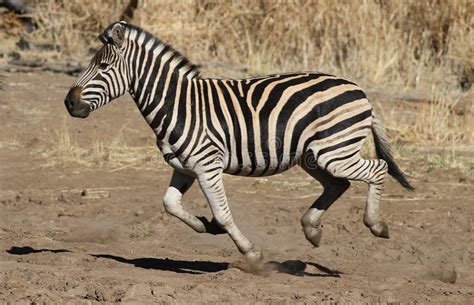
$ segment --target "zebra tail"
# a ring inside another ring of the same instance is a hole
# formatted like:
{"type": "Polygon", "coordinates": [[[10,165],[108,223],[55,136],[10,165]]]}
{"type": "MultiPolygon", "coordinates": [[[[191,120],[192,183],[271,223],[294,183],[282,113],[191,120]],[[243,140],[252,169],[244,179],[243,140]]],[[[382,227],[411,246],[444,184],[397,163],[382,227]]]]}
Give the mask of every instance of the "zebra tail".
{"type": "Polygon", "coordinates": [[[378,118],[374,114],[371,128],[374,140],[375,148],[377,157],[386,161],[388,166],[388,173],[393,177],[405,188],[411,191],[415,188],[410,184],[405,175],[395,162],[391,152],[390,145],[384,128],[378,118]]]}

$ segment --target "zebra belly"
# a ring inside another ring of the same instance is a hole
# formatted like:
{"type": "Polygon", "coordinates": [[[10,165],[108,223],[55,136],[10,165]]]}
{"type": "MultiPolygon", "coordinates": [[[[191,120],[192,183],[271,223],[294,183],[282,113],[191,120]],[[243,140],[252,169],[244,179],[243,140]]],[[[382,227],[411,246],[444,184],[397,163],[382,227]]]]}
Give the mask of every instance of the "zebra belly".
{"type": "Polygon", "coordinates": [[[296,154],[291,159],[290,156],[278,158],[266,158],[258,160],[253,159],[250,163],[240,163],[231,164],[226,168],[224,169],[224,173],[232,175],[241,176],[259,177],[264,176],[269,176],[278,174],[283,172],[291,168],[296,165],[300,162],[300,154],[296,154]]]}
{"type": "Polygon", "coordinates": [[[295,165],[296,164],[282,164],[282,166],[275,168],[271,168],[263,167],[257,168],[254,172],[249,169],[242,169],[238,167],[232,168],[234,167],[225,168],[224,173],[237,176],[256,177],[272,176],[283,172],[289,169],[295,165]]]}

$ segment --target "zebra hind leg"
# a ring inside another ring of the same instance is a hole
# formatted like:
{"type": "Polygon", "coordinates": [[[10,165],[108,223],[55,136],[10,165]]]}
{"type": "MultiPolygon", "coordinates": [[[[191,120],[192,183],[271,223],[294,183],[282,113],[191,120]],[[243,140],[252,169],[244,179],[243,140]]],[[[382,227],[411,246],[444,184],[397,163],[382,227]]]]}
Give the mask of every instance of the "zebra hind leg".
{"type": "Polygon", "coordinates": [[[301,219],[301,222],[306,239],[316,247],[319,247],[322,234],[321,218],[324,213],[350,186],[350,182],[345,179],[337,178],[325,171],[317,167],[307,163],[303,163],[302,168],[310,175],[321,183],[324,189],[322,194],[320,195],[301,219]]]}
{"type": "Polygon", "coordinates": [[[363,222],[371,231],[376,237],[389,238],[389,229],[382,217],[380,209],[380,200],[383,188],[383,182],[388,170],[387,163],[381,159],[376,159],[366,160],[359,157],[341,161],[336,161],[330,164],[327,169],[333,176],[350,180],[361,181],[368,183],[368,196],[364,214],[363,222]]]}

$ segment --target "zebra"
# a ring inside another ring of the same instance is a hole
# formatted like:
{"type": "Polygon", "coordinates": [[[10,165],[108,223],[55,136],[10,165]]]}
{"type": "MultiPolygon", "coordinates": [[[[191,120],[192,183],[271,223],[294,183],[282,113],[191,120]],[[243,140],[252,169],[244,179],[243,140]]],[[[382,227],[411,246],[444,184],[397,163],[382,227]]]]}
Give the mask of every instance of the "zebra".
{"type": "Polygon", "coordinates": [[[374,113],[373,107],[360,87],[346,79],[319,72],[288,73],[241,79],[223,79],[201,78],[199,69],[173,48],[139,27],[120,21],[109,25],[99,37],[103,45],[70,89],[65,99],[65,106],[72,117],[86,118],[92,112],[128,91],[148,124],[156,135],[156,142],[166,161],[174,170],[163,200],[165,210],[199,233],[228,234],[240,252],[251,264],[260,264],[263,258],[262,250],[243,235],[233,220],[222,181],[223,174],[258,177],[278,174],[296,165],[300,166],[323,186],[323,192],[301,218],[304,235],[312,245],[319,248],[322,232],[321,220],[323,213],[350,187],[350,181],[365,181],[368,185],[368,193],[363,222],[376,237],[389,238],[388,227],[382,217],[379,204],[386,173],[391,174],[405,189],[414,190],[405,175],[395,163],[384,128],[374,113]],[[207,200],[213,216],[211,220],[193,215],[185,210],[181,202],[182,197],[196,179],[207,200]],[[360,154],[361,147],[370,133],[373,135],[377,159],[363,159],[360,154]]]}

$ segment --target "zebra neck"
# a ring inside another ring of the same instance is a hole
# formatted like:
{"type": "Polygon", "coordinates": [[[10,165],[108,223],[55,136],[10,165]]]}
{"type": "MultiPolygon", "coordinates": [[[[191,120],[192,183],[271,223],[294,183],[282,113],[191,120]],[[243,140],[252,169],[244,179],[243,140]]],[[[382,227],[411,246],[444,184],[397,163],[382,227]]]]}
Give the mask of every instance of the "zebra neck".
{"type": "Polygon", "coordinates": [[[130,93],[134,99],[136,104],[144,118],[157,135],[157,140],[168,143],[173,129],[182,129],[184,122],[177,119],[179,110],[185,108],[186,103],[190,96],[188,93],[193,91],[194,82],[188,78],[190,72],[179,65],[164,62],[163,67],[157,67],[162,72],[155,75],[151,72],[152,75],[145,77],[143,76],[137,81],[138,85],[134,86],[130,93]],[[147,81],[146,82],[146,78],[151,78],[147,81]]]}
{"type": "Polygon", "coordinates": [[[144,118],[157,135],[158,139],[165,139],[170,137],[170,131],[174,128],[180,128],[181,120],[177,120],[178,108],[182,109],[189,97],[188,92],[192,90],[190,86],[199,76],[199,70],[177,51],[162,42],[148,33],[131,28],[128,37],[129,41],[126,56],[130,73],[130,93],[144,118]]]}

